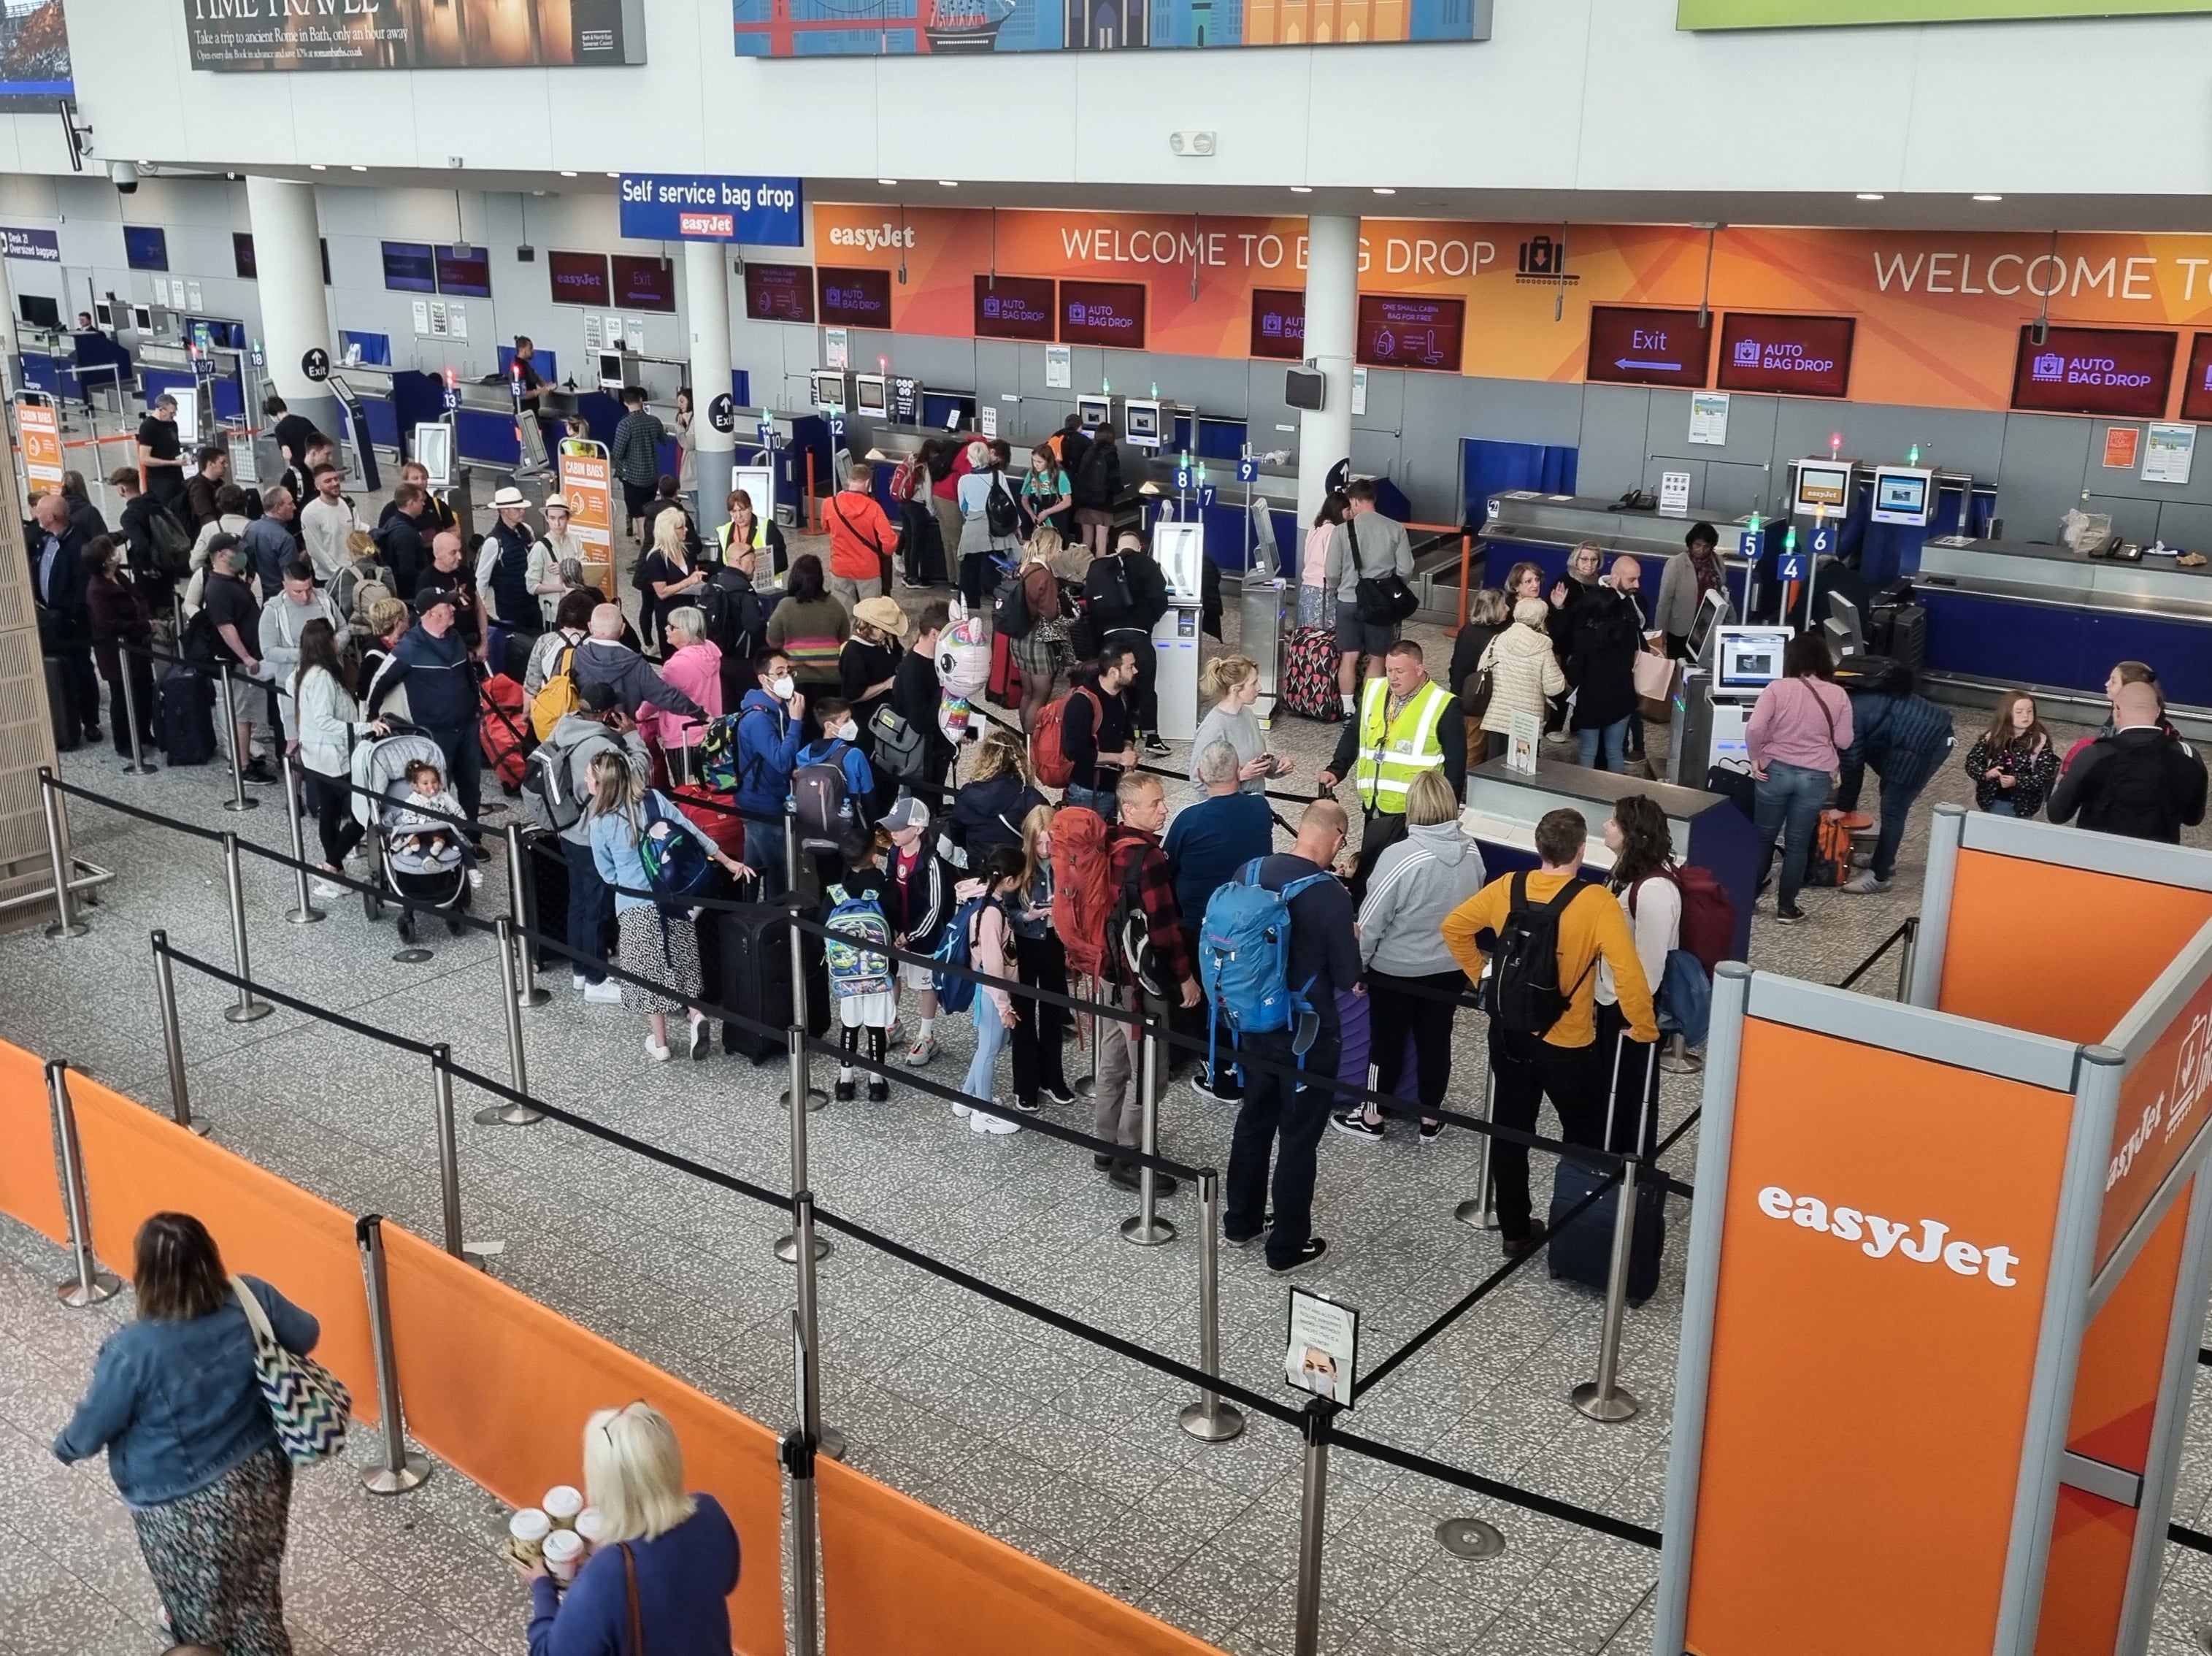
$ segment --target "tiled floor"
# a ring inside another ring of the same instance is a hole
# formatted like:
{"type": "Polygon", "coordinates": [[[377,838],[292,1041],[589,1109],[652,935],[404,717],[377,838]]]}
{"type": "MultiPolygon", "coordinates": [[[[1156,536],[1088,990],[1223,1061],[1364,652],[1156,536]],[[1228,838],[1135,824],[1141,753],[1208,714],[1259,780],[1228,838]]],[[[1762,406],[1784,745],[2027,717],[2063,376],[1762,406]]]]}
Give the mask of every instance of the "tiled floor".
{"type": "MultiPolygon", "coordinates": [[[[1299,1466],[1295,1435],[1265,1420],[1229,1445],[1200,1445],[1176,1427],[1177,1385],[842,1239],[821,1269],[825,1415],[848,1434],[853,1464],[1242,1656],[1288,1650],[1299,1466]],[[922,1338],[951,1355],[929,1370],[901,1360],[922,1338]]],[[[500,1275],[767,1423],[786,1423],[790,1274],[769,1251],[783,1216],[550,1123],[526,1129],[465,1127],[460,1152],[467,1235],[506,1241],[500,1275]]],[[[1194,1361],[1197,1252],[1188,1193],[1166,1204],[1183,1234],[1165,1248],[1133,1249],[1116,1233],[1133,1203],[1093,1171],[1086,1151],[1036,1133],[979,1138],[938,1101],[902,1091],[887,1105],[836,1105],[811,1117],[812,1184],[824,1207],[1102,1328],[1194,1361]]],[[[1340,1452],[1331,1462],[1324,1649],[1535,1656],[1644,1648],[1656,1554],[1340,1452]],[[1435,1523],[1455,1513],[1487,1517],[1509,1537],[1502,1558],[1466,1563],[1437,1547],[1435,1523]]],[[[1346,1424],[1362,1434],[1652,1527],[1659,1524],[1686,1217],[1676,1203],[1660,1293],[1630,1317],[1622,1378],[1645,1406],[1629,1424],[1590,1424],[1565,1398],[1593,1369],[1600,1309],[1592,1294],[1522,1271],[1364,1401],[1346,1424]]],[[[223,1143],[339,1204],[428,1230],[438,1215],[428,1065],[286,1011],[245,1026],[222,1020],[222,988],[184,971],[178,979],[194,1103],[223,1143]]],[[[20,1228],[0,1223],[0,1332],[39,1360],[0,1369],[0,1446],[30,1498],[0,1505],[0,1604],[58,1593],[84,1625],[0,1616],[0,1649],[150,1651],[154,1604],[100,1468],[58,1469],[43,1452],[119,1308],[71,1313],[52,1298],[58,1252],[20,1228]]],[[[0,1034],[153,1100],[165,1098],[146,935],[161,926],[179,948],[228,963],[221,867],[212,847],[81,805],[71,813],[81,851],[118,869],[79,941],[0,937],[0,1034]]],[[[448,1472],[409,1498],[375,1502],[334,1471],[305,1479],[294,1527],[293,1622],[310,1652],[512,1648],[523,1599],[489,1549],[498,1521],[489,1500],[448,1472]]],[[[1316,1225],[1333,1246],[1314,1282],[1361,1308],[1370,1363],[1416,1332],[1499,1262],[1495,1237],[1454,1222],[1452,1207],[1474,1190],[1474,1147],[1457,1132],[1425,1147],[1395,1132],[1381,1147],[1323,1135],[1316,1225]]],[[[780,1063],[648,1064],[637,1020],[614,1008],[583,1007],[560,979],[550,1005],[526,1014],[532,1083],[544,1096],[714,1166],[782,1189],[788,1173],[780,1063]]],[[[428,965],[396,965],[390,922],[372,928],[349,900],[320,926],[285,925],[291,892],[276,869],[250,859],[244,872],[256,977],[380,1028],[451,1043],[460,1062],[506,1075],[497,971],[483,940],[434,938],[428,965]]],[[[1759,964],[1833,982],[1916,905],[1929,803],[1965,795],[1953,766],[1917,813],[1897,890],[1881,898],[1808,894],[1809,926],[1755,928],[1759,964]]],[[[214,769],[131,779],[105,750],[68,756],[69,778],[182,819],[280,844],[285,825],[276,796],[242,819],[218,809],[226,779],[214,769]]],[[[1226,1250],[1220,1269],[1224,1372],[1249,1387],[1277,1393],[1285,1288],[1252,1255],[1226,1250]]],[[[1163,1112],[1163,1149],[1199,1165],[1224,1165],[1231,1114],[1176,1087],[1163,1112]]],[[[2195,1622],[2212,1617],[2212,1561],[2172,1552],[2157,1647],[2177,1656],[2195,1622]]],[[[2193,1438],[2178,1517],[2193,1522],[2212,1498],[2212,1432],[2193,1438]]],[[[1462,1020],[1455,1103],[1478,1109],[1482,1041],[1472,1015],[1462,1020]]],[[[1335,733],[1287,720],[1275,739],[1310,778],[1335,733]]],[[[954,1020],[933,1078],[957,1082],[970,1037],[954,1020]]],[[[1694,1077],[1664,1086],[1667,1125],[1696,1102],[1694,1077]]],[[[1694,1133],[1669,1158],[1686,1178],[1694,1133]]]]}

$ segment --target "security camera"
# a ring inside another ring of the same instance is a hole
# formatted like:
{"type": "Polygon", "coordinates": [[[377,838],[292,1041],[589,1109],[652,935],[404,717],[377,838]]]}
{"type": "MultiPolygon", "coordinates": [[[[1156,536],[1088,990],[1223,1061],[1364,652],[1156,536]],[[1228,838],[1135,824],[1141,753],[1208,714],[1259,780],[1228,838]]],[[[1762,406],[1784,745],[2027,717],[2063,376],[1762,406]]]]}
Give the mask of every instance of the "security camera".
{"type": "Polygon", "coordinates": [[[139,170],[135,164],[124,161],[112,161],[108,163],[107,170],[111,181],[122,194],[136,193],[139,185],[139,170]]]}

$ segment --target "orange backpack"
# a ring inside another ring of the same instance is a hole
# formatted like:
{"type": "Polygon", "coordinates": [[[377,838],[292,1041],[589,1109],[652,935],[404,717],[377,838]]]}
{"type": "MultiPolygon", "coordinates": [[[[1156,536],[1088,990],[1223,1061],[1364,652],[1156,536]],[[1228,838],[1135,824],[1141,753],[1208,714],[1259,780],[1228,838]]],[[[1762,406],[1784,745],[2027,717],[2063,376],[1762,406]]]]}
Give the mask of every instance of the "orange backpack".
{"type": "Polygon", "coordinates": [[[1097,691],[1079,685],[1041,709],[1030,737],[1030,761],[1037,780],[1047,787],[1065,788],[1072,782],[1074,766],[1064,746],[1064,719],[1068,701],[1080,694],[1091,701],[1095,731],[1103,704],[1097,691]]]}
{"type": "Polygon", "coordinates": [[[1114,904],[1106,844],[1109,828],[1100,814],[1085,807],[1063,807],[1054,813],[1052,823],[1051,868],[1054,883],[1054,929],[1061,939],[1070,971],[1080,977],[1102,977],[1104,971],[1108,924],[1114,904]]]}

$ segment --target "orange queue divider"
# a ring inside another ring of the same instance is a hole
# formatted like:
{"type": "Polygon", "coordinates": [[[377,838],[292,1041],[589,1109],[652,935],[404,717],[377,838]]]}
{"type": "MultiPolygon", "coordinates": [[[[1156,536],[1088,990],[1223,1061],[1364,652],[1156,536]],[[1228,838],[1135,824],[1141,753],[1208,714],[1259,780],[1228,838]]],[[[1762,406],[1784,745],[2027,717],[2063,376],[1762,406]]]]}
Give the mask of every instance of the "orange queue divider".
{"type": "Polygon", "coordinates": [[[68,1245],[68,1230],[54,1149],[51,1108],[41,1059],[13,1045],[0,1042],[0,1210],[37,1230],[58,1245],[68,1245]]]}
{"type": "Polygon", "coordinates": [[[353,1216],[73,1069],[66,1077],[82,1148],[94,1251],[106,1267],[128,1278],[133,1267],[136,1231],[155,1211],[183,1211],[198,1217],[214,1237],[229,1271],[258,1276],[319,1319],[321,1331],[314,1355],[350,1390],[356,1424],[372,1426],[379,1417],[375,1373],[360,1253],[353,1216]]]}
{"type": "Polygon", "coordinates": [[[1220,1656],[1215,1647],[840,1463],[817,1458],[827,1656],[1220,1656]]]}
{"type": "Polygon", "coordinates": [[[580,1484],[582,1432],[592,1411],[643,1399],[668,1416],[682,1445],[688,1488],[715,1495],[738,1531],[743,1568],[730,1604],[735,1648],[745,1656],[782,1656],[785,1647],[781,1531],[783,1486],[777,1434],[388,1221],[382,1226],[396,1357],[409,1430],[424,1446],[511,1506],[534,1505],[553,1484],[580,1484]]]}

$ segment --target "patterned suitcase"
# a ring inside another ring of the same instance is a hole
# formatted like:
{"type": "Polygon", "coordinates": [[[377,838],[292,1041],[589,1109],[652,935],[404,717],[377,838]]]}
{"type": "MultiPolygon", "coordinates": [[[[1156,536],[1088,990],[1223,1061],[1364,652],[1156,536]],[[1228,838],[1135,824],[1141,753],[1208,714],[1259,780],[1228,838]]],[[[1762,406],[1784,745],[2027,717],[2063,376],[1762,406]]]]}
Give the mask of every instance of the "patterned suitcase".
{"type": "Polygon", "coordinates": [[[1283,705],[1297,715],[1327,722],[1339,722],[1344,716],[1336,677],[1338,658],[1333,630],[1317,627],[1303,627],[1292,633],[1283,663],[1280,699],[1283,705]]]}

